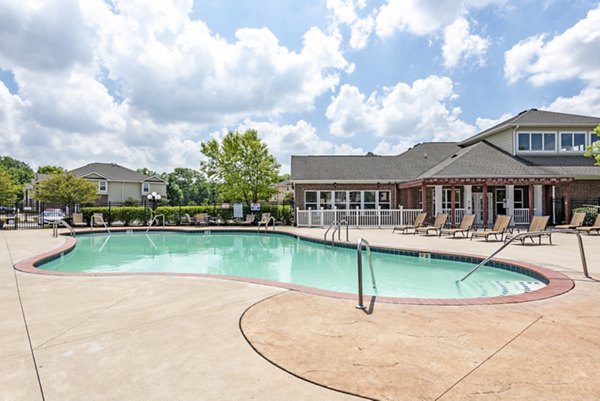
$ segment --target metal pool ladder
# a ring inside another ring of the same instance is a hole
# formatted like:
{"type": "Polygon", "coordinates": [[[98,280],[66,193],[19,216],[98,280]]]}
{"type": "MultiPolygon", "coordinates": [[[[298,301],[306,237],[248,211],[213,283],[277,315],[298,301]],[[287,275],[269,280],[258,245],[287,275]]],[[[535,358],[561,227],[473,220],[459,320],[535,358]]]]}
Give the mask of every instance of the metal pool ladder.
{"type": "Polygon", "coordinates": [[[590,278],[588,272],[586,259],[581,235],[575,230],[568,229],[559,229],[555,230],[545,231],[530,232],[520,233],[512,237],[507,241],[497,250],[476,266],[463,277],[456,282],[459,283],[463,281],[480,268],[488,262],[496,255],[505,248],[516,239],[523,237],[534,235],[539,235],[556,233],[560,233],[573,234],[577,236],[578,240],[579,248],[583,271],[585,277],[590,278]]]}
{"type": "Polygon", "coordinates": [[[366,309],[366,308],[363,302],[363,292],[362,269],[362,248],[364,244],[366,250],[371,273],[372,287],[375,291],[377,289],[374,272],[371,255],[370,246],[368,241],[362,238],[360,238],[357,243],[357,260],[358,282],[358,303],[355,308],[362,309],[366,309]]]}
{"type": "Polygon", "coordinates": [[[146,230],[146,232],[147,234],[149,230],[158,217],[162,217],[163,227],[164,229],[165,225],[165,218],[164,214],[156,214],[151,220],[146,230]]]}
{"type": "Polygon", "coordinates": [[[341,233],[340,235],[341,227],[341,226],[345,224],[346,226],[346,242],[349,242],[349,229],[348,222],[345,220],[336,221],[334,220],[330,225],[324,234],[324,243],[327,244],[327,235],[329,231],[333,228],[333,230],[331,240],[331,245],[333,246],[335,242],[335,234],[337,231],[338,235],[338,241],[342,240],[341,239],[341,233]]]}
{"type": "MultiPolygon", "coordinates": [[[[266,222],[264,228],[264,230],[265,234],[268,230],[269,225],[272,220],[273,222],[273,231],[275,231],[275,218],[272,216],[270,216],[268,220],[266,222]]],[[[260,234],[260,229],[263,222],[262,221],[258,223],[258,231],[260,234]]]]}
{"type": "Polygon", "coordinates": [[[67,228],[68,228],[72,236],[75,237],[76,235],[75,231],[71,225],[66,222],[66,221],[61,219],[60,221],[54,221],[53,224],[53,237],[58,237],[58,224],[61,224],[67,228]]]}

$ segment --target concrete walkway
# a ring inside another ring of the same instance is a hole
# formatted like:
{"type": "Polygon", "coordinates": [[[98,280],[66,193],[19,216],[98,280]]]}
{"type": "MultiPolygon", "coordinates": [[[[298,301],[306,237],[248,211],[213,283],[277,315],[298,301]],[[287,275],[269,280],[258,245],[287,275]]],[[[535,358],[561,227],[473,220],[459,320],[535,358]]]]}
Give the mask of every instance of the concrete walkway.
{"type": "MultiPolygon", "coordinates": [[[[247,283],[191,277],[55,277],[15,272],[12,267],[17,261],[56,248],[65,240],[52,238],[49,230],[26,231],[0,231],[0,400],[350,400],[358,398],[312,384],[295,376],[299,376],[322,385],[376,399],[403,400],[510,400],[514,399],[575,400],[600,400],[600,383],[596,377],[600,367],[600,255],[600,237],[584,237],[592,280],[583,277],[575,237],[554,235],[552,246],[510,246],[500,256],[559,270],[576,281],[575,289],[559,297],[513,305],[445,306],[395,305],[375,302],[368,314],[354,308],[355,301],[322,297],[247,283]],[[252,345],[245,341],[240,326],[252,345]],[[272,362],[264,360],[253,347],[272,362]]],[[[488,255],[498,247],[498,243],[391,234],[391,230],[350,230],[353,244],[360,235],[376,245],[488,255]]],[[[287,229],[322,239],[323,229],[287,229]]]]}

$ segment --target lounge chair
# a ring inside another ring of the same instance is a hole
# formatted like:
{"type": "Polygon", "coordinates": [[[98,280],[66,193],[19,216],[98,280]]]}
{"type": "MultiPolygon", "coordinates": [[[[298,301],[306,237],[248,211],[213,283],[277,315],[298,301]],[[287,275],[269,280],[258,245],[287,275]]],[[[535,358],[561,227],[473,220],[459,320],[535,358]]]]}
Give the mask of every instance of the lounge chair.
{"type": "Polygon", "coordinates": [[[581,232],[587,232],[589,236],[589,233],[590,235],[591,231],[595,231],[598,234],[600,234],[600,213],[598,213],[594,222],[592,226],[584,226],[576,227],[576,231],[577,230],[581,232]]]}
{"type": "Polygon", "coordinates": [[[107,229],[107,225],[103,218],[103,213],[93,213],[92,217],[90,221],[90,227],[93,229],[94,226],[103,226],[107,229]]]}
{"type": "Polygon", "coordinates": [[[448,235],[452,235],[453,238],[456,238],[456,234],[460,233],[465,238],[467,238],[470,230],[471,230],[474,222],[475,214],[465,214],[462,219],[460,226],[456,228],[441,229],[439,234],[440,238],[442,234],[448,235]]]}
{"type": "Polygon", "coordinates": [[[419,233],[423,233],[426,235],[434,234],[439,236],[442,229],[446,223],[448,217],[448,213],[441,213],[436,216],[434,223],[430,226],[426,226],[415,228],[414,234],[419,233]]]}
{"type": "Polygon", "coordinates": [[[87,226],[87,223],[84,221],[82,213],[73,213],[72,216],[72,226],[74,227],[78,227],[87,226]]]}
{"type": "Polygon", "coordinates": [[[584,212],[575,212],[572,217],[571,221],[569,224],[557,225],[554,227],[557,229],[575,229],[578,227],[582,226],[585,219],[586,213],[584,212]]]}
{"type": "Polygon", "coordinates": [[[246,217],[246,219],[242,222],[239,224],[244,225],[252,225],[255,221],[255,215],[253,214],[247,214],[246,217]]]}
{"type": "Polygon", "coordinates": [[[191,225],[193,221],[189,214],[186,213],[181,216],[180,223],[182,225],[191,225]]]}
{"type": "Polygon", "coordinates": [[[495,223],[493,227],[490,231],[485,230],[483,231],[476,231],[472,233],[470,239],[483,237],[487,242],[489,239],[489,237],[493,235],[496,240],[502,241],[510,223],[512,216],[506,215],[498,215],[495,223]],[[500,237],[498,240],[498,235],[500,237]]]}
{"type": "Polygon", "coordinates": [[[393,228],[392,233],[396,231],[400,231],[404,234],[406,234],[408,230],[415,230],[415,229],[423,226],[424,225],[427,214],[426,212],[420,212],[416,217],[413,223],[414,224],[409,224],[397,226],[393,228]]]}
{"type": "MultiPolygon", "coordinates": [[[[527,238],[531,239],[532,243],[535,243],[534,238],[539,238],[539,244],[541,244],[542,237],[548,237],[550,245],[552,244],[551,239],[551,231],[546,231],[546,229],[550,216],[533,216],[528,229],[527,233],[516,234],[520,236],[518,238],[523,246],[527,238]]],[[[506,241],[515,236],[516,235],[507,235],[504,241],[506,241]]]]}
{"type": "Polygon", "coordinates": [[[208,214],[206,213],[197,213],[194,219],[194,225],[208,225],[208,214]]]}

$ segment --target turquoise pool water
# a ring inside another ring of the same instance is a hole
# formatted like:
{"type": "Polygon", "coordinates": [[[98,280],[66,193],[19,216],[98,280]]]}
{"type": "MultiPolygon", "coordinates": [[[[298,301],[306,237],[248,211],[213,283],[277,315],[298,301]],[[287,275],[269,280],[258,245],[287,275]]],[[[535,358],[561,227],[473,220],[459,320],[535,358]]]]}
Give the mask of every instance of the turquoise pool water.
{"type": "MultiPolygon", "coordinates": [[[[42,269],[70,272],[153,272],[196,273],[233,276],[276,281],[353,294],[357,292],[357,254],[355,248],[335,248],[285,235],[268,235],[252,233],[194,233],[152,232],[148,233],[118,233],[111,236],[100,234],[82,235],[77,237],[77,245],[74,250],[58,258],[38,266],[42,269]]],[[[519,294],[543,287],[544,283],[531,277],[508,270],[485,266],[459,285],[455,282],[473,268],[475,264],[446,260],[373,252],[372,257],[377,285],[377,292],[370,288],[371,279],[366,254],[363,260],[363,269],[365,294],[376,294],[381,296],[417,298],[462,298],[487,297],[519,294]]]]}

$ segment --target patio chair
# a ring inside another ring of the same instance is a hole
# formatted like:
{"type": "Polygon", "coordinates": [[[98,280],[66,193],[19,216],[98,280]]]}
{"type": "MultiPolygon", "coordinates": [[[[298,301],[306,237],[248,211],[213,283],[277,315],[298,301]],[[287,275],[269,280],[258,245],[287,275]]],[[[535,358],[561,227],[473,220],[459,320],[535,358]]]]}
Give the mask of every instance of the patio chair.
{"type": "Polygon", "coordinates": [[[591,226],[584,226],[576,227],[576,230],[580,232],[587,232],[589,236],[593,230],[594,231],[598,234],[600,234],[600,213],[598,213],[594,222],[591,226]]]}
{"type": "Polygon", "coordinates": [[[465,214],[462,219],[460,226],[456,228],[441,229],[439,234],[440,238],[442,234],[448,235],[452,235],[453,238],[456,238],[456,234],[460,233],[464,238],[468,238],[469,231],[472,229],[474,221],[475,215],[473,214],[465,214]]]}
{"type": "Polygon", "coordinates": [[[413,223],[414,224],[408,224],[397,226],[393,228],[392,233],[396,231],[400,231],[404,234],[406,234],[410,229],[415,230],[415,229],[423,226],[424,225],[427,214],[426,212],[420,212],[416,217],[413,223]]]}
{"type": "Polygon", "coordinates": [[[206,213],[198,213],[194,218],[194,224],[195,226],[200,225],[208,225],[208,214],[206,213]]]}
{"type": "Polygon", "coordinates": [[[80,227],[87,226],[87,223],[84,221],[82,213],[73,213],[72,216],[72,226],[75,227],[80,227]]]}
{"type": "Polygon", "coordinates": [[[572,217],[571,221],[569,224],[557,225],[554,227],[557,229],[575,229],[578,227],[582,226],[585,219],[586,213],[584,212],[575,212],[572,217]]]}
{"type": "Polygon", "coordinates": [[[495,223],[493,227],[490,231],[485,230],[483,231],[476,231],[472,233],[470,239],[483,237],[487,242],[492,234],[496,240],[502,241],[510,223],[512,216],[508,215],[498,215],[495,223]],[[498,240],[498,235],[500,237],[498,240]]]}
{"type": "Polygon", "coordinates": [[[448,213],[439,213],[436,217],[434,223],[430,226],[426,226],[415,228],[414,234],[419,233],[423,233],[426,235],[434,234],[439,236],[442,229],[446,223],[448,217],[448,213]]]}
{"type": "MultiPolygon", "coordinates": [[[[529,238],[535,244],[534,238],[539,238],[539,244],[541,244],[542,237],[548,237],[550,245],[552,244],[551,239],[551,231],[546,231],[546,229],[550,216],[533,216],[528,229],[527,233],[520,234],[519,239],[522,245],[524,245],[526,239],[529,238]]],[[[504,241],[507,241],[516,235],[507,235],[504,241]]]]}
{"type": "Polygon", "coordinates": [[[93,229],[94,226],[103,226],[107,229],[107,225],[103,218],[103,213],[93,213],[92,217],[90,221],[90,227],[93,229]]]}
{"type": "Polygon", "coordinates": [[[242,222],[239,224],[244,225],[252,225],[255,221],[255,215],[253,214],[247,214],[246,217],[246,219],[242,222]]]}
{"type": "Polygon", "coordinates": [[[180,223],[182,225],[191,225],[192,223],[192,219],[189,214],[186,213],[181,216],[180,223]]]}

